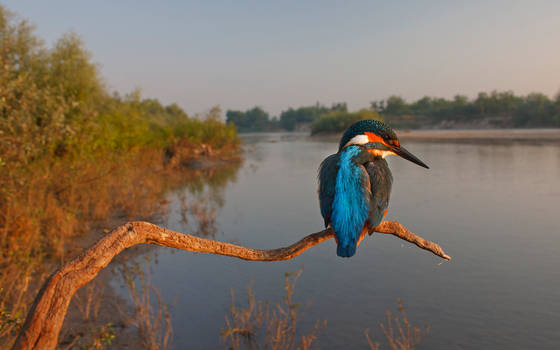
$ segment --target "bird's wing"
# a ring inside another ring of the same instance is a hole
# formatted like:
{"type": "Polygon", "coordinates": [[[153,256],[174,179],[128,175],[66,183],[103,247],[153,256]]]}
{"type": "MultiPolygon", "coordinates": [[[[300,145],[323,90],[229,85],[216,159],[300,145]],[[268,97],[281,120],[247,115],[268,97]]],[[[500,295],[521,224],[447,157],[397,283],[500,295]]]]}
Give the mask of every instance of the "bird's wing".
{"type": "Polygon", "coordinates": [[[318,188],[321,213],[324,219],[325,227],[329,226],[332,212],[332,204],[335,195],[336,179],[339,167],[339,153],[328,156],[322,163],[319,168],[318,178],[319,182],[319,190],[318,188]]]}
{"type": "Polygon", "coordinates": [[[381,158],[376,158],[372,161],[364,164],[366,170],[369,176],[371,191],[370,211],[369,214],[368,223],[370,230],[379,225],[383,218],[388,207],[391,191],[393,178],[386,161],[381,158]]]}

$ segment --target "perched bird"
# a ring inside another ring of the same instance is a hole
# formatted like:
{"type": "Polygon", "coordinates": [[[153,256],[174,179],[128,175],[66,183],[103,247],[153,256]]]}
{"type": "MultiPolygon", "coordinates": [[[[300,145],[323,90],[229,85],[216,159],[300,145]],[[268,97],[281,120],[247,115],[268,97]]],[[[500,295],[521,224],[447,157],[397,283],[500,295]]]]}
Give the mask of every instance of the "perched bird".
{"type": "Polygon", "coordinates": [[[397,155],[428,169],[428,166],[401,146],[395,133],[387,124],[374,120],[362,120],[351,125],[345,132],[341,139],[338,152],[327,157],[321,164],[319,170],[319,197],[321,213],[324,219],[325,227],[331,226],[334,231],[337,244],[337,255],[343,257],[350,257],[354,255],[357,247],[367,232],[372,233],[374,228],[379,225],[386,214],[393,180],[391,172],[385,159],[386,155],[397,155]]]}

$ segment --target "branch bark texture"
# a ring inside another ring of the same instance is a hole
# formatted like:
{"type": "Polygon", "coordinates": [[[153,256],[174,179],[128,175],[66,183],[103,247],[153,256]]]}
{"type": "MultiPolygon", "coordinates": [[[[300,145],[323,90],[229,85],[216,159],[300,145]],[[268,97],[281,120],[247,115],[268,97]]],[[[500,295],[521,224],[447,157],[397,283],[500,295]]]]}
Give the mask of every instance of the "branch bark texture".
{"type": "MultiPolygon", "coordinates": [[[[314,233],[287,247],[268,250],[251,249],[236,245],[202,238],[169,230],[146,222],[130,222],[115,229],[71,261],[67,263],[49,277],[40,290],[14,345],[12,350],[37,349],[56,349],[59,334],[72,296],[79,288],[95,278],[99,271],[108,265],[114,257],[125,249],[137,244],[146,243],[175,248],[188,251],[223,255],[253,261],[276,261],[292,259],[306,250],[335,236],[333,231],[329,229],[314,233]]],[[[385,221],[375,228],[375,232],[393,235],[410,242],[447,260],[451,259],[439,245],[419,237],[397,222],[385,221]]]]}

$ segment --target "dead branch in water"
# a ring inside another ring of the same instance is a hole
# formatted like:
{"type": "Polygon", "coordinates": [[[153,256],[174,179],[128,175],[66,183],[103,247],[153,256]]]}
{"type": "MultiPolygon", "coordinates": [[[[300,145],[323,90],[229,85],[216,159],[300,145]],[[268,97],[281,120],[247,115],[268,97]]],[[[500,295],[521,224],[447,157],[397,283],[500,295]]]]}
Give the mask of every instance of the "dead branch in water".
{"type": "MultiPolygon", "coordinates": [[[[146,222],[130,222],[115,229],[78,256],[64,265],[47,279],[38,294],[12,350],[35,349],[55,349],[68,306],[74,293],[81,287],[95,278],[99,271],[108,265],[114,257],[125,249],[138,244],[147,243],[201,253],[208,253],[229,256],[252,261],[278,261],[292,259],[306,250],[335,236],[333,231],[329,229],[314,233],[287,247],[268,250],[251,249],[236,245],[202,238],[169,230],[146,222]]],[[[375,228],[375,232],[394,235],[447,260],[452,258],[445,254],[439,245],[419,237],[397,222],[385,221],[375,228]]]]}

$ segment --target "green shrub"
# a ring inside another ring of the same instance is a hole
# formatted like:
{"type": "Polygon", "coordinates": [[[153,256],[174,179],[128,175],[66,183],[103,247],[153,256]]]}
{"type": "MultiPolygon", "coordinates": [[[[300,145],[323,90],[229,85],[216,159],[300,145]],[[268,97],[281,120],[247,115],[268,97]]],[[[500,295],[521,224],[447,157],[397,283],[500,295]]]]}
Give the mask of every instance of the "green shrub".
{"type": "Polygon", "coordinates": [[[238,144],[237,136],[233,128],[218,121],[216,115],[221,111],[214,109],[205,120],[192,119],[176,104],[165,106],[155,99],[142,99],[137,91],[122,98],[117,94],[109,94],[91,57],[80,38],[74,33],[65,35],[51,48],[46,48],[33,32],[33,27],[0,6],[0,97],[0,159],[11,169],[19,168],[44,157],[65,158],[75,158],[88,157],[97,152],[111,150],[119,152],[141,147],[164,147],[183,138],[196,143],[206,143],[219,148],[229,143],[238,144]]]}
{"type": "Polygon", "coordinates": [[[312,123],[311,130],[312,135],[322,133],[336,133],[344,131],[353,123],[362,120],[368,119],[383,120],[375,110],[362,109],[362,110],[355,112],[337,111],[333,111],[322,115],[312,123]]]}

